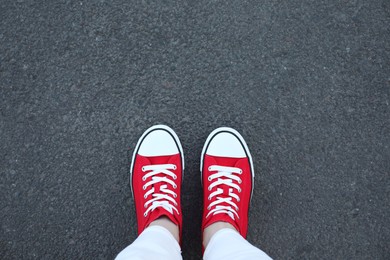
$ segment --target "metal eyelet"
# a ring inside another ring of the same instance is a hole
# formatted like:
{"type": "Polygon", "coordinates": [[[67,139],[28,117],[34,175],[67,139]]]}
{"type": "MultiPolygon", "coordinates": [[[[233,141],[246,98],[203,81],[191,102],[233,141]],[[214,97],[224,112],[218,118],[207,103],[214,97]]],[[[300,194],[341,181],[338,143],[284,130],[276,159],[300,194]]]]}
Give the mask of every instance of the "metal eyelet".
{"type": "Polygon", "coordinates": [[[211,191],[211,187],[208,187],[208,190],[211,191]]]}
{"type": "Polygon", "coordinates": [[[175,181],[177,179],[177,175],[174,175],[173,178],[175,181]]]}
{"type": "Polygon", "coordinates": [[[177,187],[176,183],[175,185],[174,183],[173,188],[176,189],[177,187]]]}
{"type": "Polygon", "coordinates": [[[176,170],[177,168],[176,164],[175,166],[174,164],[173,169],[176,170]]]}
{"type": "Polygon", "coordinates": [[[208,178],[208,181],[211,181],[212,180],[210,175],[208,178]]]}
{"type": "Polygon", "coordinates": [[[146,185],[143,185],[143,190],[146,190],[146,185]]]}
{"type": "Polygon", "coordinates": [[[208,200],[211,200],[211,198],[212,197],[208,196],[208,200]]]}
{"type": "Polygon", "coordinates": [[[146,177],[142,177],[142,180],[145,181],[146,179],[146,177]]]}
{"type": "Polygon", "coordinates": [[[147,208],[147,206],[148,205],[144,204],[144,208],[147,208]]]}
{"type": "Polygon", "coordinates": [[[145,193],[144,198],[145,200],[147,197],[145,193]]]}
{"type": "Polygon", "coordinates": [[[241,188],[240,189],[239,187],[238,192],[241,193],[241,188]]]}
{"type": "Polygon", "coordinates": [[[146,212],[142,215],[144,215],[145,218],[147,216],[146,212]]]}
{"type": "Polygon", "coordinates": [[[145,172],[146,171],[144,166],[143,168],[142,166],[142,172],[145,172]]]}
{"type": "Polygon", "coordinates": [[[209,210],[212,208],[209,206],[206,208],[209,210]]]}
{"type": "Polygon", "coordinates": [[[239,173],[242,174],[244,172],[240,169],[239,173]]]}
{"type": "Polygon", "coordinates": [[[243,182],[240,180],[238,180],[238,183],[241,184],[243,182]]]}
{"type": "Polygon", "coordinates": [[[208,170],[211,171],[211,166],[210,167],[209,165],[208,170]]]}
{"type": "Polygon", "coordinates": [[[174,198],[177,198],[177,195],[175,194],[173,194],[174,198]]]}

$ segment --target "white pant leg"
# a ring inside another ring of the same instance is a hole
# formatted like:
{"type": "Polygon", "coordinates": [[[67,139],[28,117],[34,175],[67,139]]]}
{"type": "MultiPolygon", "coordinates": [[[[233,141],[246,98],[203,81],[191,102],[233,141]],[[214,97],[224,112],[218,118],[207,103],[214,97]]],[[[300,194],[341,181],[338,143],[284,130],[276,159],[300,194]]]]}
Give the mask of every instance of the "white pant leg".
{"type": "Polygon", "coordinates": [[[204,260],[218,260],[222,259],[227,260],[253,260],[251,259],[269,260],[271,259],[267,254],[252,245],[244,238],[237,232],[231,229],[226,228],[220,230],[213,235],[210,240],[208,245],[205,250],[204,255],[204,260]]]}
{"type": "Polygon", "coordinates": [[[133,243],[120,252],[116,258],[116,260],[123,260],[127,259],[136,260],[162,259],[163,260],[182,260],[181,251],[180,247],[178,243],[170,232],[166,229],[162,227],[158,226],[150,226],[143,231],[133,243]]]}

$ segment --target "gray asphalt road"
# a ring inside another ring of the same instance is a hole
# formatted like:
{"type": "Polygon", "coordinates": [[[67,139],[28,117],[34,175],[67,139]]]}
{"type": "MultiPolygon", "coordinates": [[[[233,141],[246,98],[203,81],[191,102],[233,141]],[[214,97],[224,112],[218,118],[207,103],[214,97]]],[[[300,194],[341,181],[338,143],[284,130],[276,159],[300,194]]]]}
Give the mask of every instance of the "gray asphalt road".
{"type": "Polygon", "coordinates": [[[246,1],[23,1],[2,0],[0,4],[0,206],[1,210],[0,259],[110,259],[136,238],[134,206],[128,184],[129,158],[138,138],[146,128],[157,123],[167,124],[176,130],[183,143],[187,165],[183,187],[184,234],[183,259],[201,259],[201,188],[199,172],[199,159],[203,143],[210,131],[219,126],[231,126],[240,131],[247,141],[255,161],[256,179],[251,211],[248,240],[276,259],[390,259],[390,2],[354,0],[246,1]]]}

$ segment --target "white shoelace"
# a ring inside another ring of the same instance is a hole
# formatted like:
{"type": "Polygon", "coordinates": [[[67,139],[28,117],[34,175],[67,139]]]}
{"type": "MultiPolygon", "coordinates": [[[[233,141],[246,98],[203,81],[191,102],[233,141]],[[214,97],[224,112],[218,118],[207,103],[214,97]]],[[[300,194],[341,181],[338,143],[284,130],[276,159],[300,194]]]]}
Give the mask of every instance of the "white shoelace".
{"type": "Polygon", "coordinates": [[[151,210],[152,211],[157,208],[161,207],[165,209],[172,214],[174,209],[178,215],[179,213],[178,209],[174,206],[178,206],[178,204],[175,200],[177,194],[169,188],[167,184],[170,184],[174,189],[178,188],[174,181],[167,177],[168,176],[173,179],[177,179],[177,176],[171,170],[176,170],[176,165],[172,164],[162,164],[160,165],[151,165],[143,166],[142,169],[143,172],[148,172],[143,176],[142,180],[145,181],[149,178],[152,177],[150,181],[143,185],[143,189],[146,190],[150,186],[161,182],[166,184],[161,185],[159,190],[156,191],[154,186],[144,194],[145,200],[152,193],[152,198],[146,201],[144,205],[147,209],[144,214],[145,218],[151,210]],[[158,174],[163,174],[168,175],[163,177],[159,176],[154,176],[158,174]]]}
{"type": "Polygon", "coordinates": [[[239,194],[241,191],[239,184],[242,182],[240,177],[234,174],[242,175],[242,171],[240,168],[215,165],[213,165],[208,168],[209,171],[216,171],[216,173],[210,175],[208,178],[209,181],[213,181],[208,188],[209,192],[213,188],[220,185],[225,185],[229,186],[229,198],[224,198],[217,195],[223,194],[223,188],[218,188],[213,192],[209,195],[208,200],[210,200],[216,196],[216,200],[211,203],[210,204],[207,209],[210,210],[206,217],[206,218],[211,214],[215,215],[218,214],[225,213],[235,221],[235,217],[240,218],[237,212],[240,208],[233,201],[233,197],[238,203],[240,200],[239,196],[233,191],[237,190],[239,194]],[[219,205],[223,203],[230,205],[219,205]],[[238,184],[234,182],[233,181],[239,182],[238,184]],[[215,207],[212,209],[210,208],[215,207]]]}

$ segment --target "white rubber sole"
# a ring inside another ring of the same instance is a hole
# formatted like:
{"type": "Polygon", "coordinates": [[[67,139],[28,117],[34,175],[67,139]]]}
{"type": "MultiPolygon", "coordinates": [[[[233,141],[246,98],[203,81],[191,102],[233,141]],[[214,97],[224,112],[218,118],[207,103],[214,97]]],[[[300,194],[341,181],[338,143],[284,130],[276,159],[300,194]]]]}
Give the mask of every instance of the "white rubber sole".
{"type": "Polygon", "coordinates": [[[248,157],[251,169],[252,179],[252,183],[251,198],[252,198],[254,186],[254,177],[255,177],[253,161],[248,147],[244,139],[239,132],[232,128],[228,127],[219,127],[211,132],[207,138],[203,147],[201,155],[200,166],[201,180],[202,186],[203,188],[203,181],[202,183],[203,175],[203,159],[206,152],[207,147],[214,137],[220,133],[224,133],[225,132],[233,134],[240,142],[244,149],[247,156],[248,157]]]}
{"type": "Polygon", "coordinates": [[[134,197],[132,183],[133,168],[136,155],[137,155],[139,148],[142,142],[147,135],[153,131],[158,130],[163,130],[169,133],[173,138],[178,147],[181,156],[182,168],[182,179],[183,181],[185,165],[184,162],[184,155],[182,146],[180,141],[177,135],[174,131],[174,130],[169,127],[165,125],[154,125],[146,130],[139,139],[133,153],[131,162],[130,171],[130,186],[133,199],[134,197]]]}

